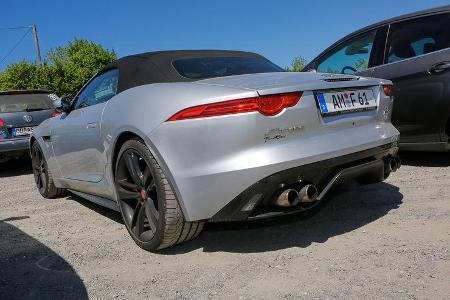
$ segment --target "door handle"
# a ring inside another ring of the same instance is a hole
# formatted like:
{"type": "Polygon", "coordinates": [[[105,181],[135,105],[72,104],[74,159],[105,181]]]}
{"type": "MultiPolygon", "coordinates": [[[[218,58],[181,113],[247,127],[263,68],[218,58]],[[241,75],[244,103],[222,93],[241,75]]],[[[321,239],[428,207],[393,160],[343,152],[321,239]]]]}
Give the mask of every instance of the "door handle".
{"type": "Polygon", "coordinates": [[[94,122],[92,123],[88,123],[86,126],[87,130],[88,129],[98,128],[97,127],[98,124],[94,122]]]}
{"type": "Polygon", "coordinates": [[[448,71],[450,68],[450,62],[443,62],[436,64],[429,68],[428,71],[429,74],[439,74],[443,72],[448,71]]]}

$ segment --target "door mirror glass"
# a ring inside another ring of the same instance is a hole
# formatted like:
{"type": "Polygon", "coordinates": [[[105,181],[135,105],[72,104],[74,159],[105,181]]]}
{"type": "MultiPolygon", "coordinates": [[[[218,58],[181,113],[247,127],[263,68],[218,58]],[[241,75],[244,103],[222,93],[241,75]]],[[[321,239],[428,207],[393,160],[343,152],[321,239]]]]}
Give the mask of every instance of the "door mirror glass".
{"type": "Polygon", "coordinates": [[[67,113],[69,113],[70,112],[72,107],[70,98],[66,96],[62,96],[60,100],[60,104],[61,104],[59,108],[63,111],[67,113]]]}

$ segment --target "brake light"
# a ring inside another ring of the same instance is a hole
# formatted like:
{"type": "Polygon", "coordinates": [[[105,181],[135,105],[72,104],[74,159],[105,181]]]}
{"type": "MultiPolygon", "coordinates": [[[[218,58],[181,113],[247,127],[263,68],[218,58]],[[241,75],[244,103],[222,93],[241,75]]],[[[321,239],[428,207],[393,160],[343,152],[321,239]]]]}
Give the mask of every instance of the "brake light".
{"type": "Polygon", "coordinates": [[[293,92],[289,93],[286,93],[260,96],[235,100],[232,100],[209,104],[201,105],[188,108],[180,111],[168,119],[167,121],[172,121],[190,119],[209,117],[233,114],[252,112],[257,111],[266,116],[273,116],[279,113],[285,108],[295,106],[302,96],[302,92],[293,92]]]}
{"type": "Polygon", "coordinates": [[[393,85],[383,85],[383,90],[386,96],[393,96],[393,85]]]}
{"type": "Polygon", "coordinates": [[[3,127],[4,125],[4,120],[2,119],[0,119],[0,127],[3,127]]]}
{"type": "Polygon", "coordinates": [[[51,114],[51,116],[52,118],[63,114],[65,112],[53,111],[51,114]]]}

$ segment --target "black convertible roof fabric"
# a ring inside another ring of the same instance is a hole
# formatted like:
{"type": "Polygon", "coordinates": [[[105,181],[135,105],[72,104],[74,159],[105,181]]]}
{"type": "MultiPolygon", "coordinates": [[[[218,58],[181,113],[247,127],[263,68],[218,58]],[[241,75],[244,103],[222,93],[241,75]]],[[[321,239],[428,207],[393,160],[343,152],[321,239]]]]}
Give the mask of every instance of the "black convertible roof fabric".
{"type": "Polygon", "coordinates": [[[153,83],[178,82],[184,82],[195,81],[195,79],[186,78],[180,75],[173,66],[172,62],[180,59],[184,59],[208,57],[237,57],[260,58],[265,58],[257,54],[249,52],[224,50],[178,50],[176,51],[166,51],[150,52],[123,57],[114,62],[107,65],[100,73],[117,68],[119,71],[119,78],[117,90],[118,93],[137,86],[153,83]]]}

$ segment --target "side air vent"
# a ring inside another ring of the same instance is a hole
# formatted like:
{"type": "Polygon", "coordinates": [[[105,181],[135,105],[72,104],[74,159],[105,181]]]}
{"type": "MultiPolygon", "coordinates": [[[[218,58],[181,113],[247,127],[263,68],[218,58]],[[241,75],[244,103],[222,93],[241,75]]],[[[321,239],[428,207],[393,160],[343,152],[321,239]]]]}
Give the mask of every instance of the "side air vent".
{"type": "Polygon", "coordinates": [[[359,79],[359,77],[343,77],[341,78],[333,78],[323,79],[324,81],[331,82],[348,81],[360,80],[359,79]]]}

